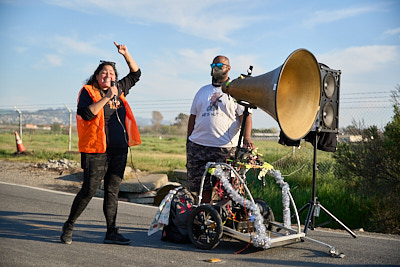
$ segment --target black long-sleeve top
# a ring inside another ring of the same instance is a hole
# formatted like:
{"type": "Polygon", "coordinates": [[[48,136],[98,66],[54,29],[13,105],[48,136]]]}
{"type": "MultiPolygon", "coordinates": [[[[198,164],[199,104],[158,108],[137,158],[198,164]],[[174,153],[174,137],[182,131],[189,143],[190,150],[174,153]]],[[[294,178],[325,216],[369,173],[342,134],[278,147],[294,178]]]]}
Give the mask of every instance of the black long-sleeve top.
{"type": "MultiPolygon", "coordinates": [[[[128,149],[128,136],[125,131],[125,116],[126,112],[124,104],[119,98],[122,92],[126,96],[139,79],[141,75],[140,69],[136,72],[131,72],[126,76],[117,82],[118,94],[118,98],[117,103],[119,103],[118,108],[116,109],[108,103],[103,107],[104,111],[105,130],[107,141],[107,153],[116,154],[127,153],[128,149]],[[118,118],[117,115],[116,110],[118,111],[118,118]],[[119,116],[120,121],[117,121],[119,116]]],[[[82,90],[78,101],[77,114],[81,116],[85,120],[92,120],[96,115],[92,113],[89,107],[93,102],[93,101],[89,94],[86,90],[82,90]]],[[[104,95],[107,91],[101,93],[104,95]]]]}

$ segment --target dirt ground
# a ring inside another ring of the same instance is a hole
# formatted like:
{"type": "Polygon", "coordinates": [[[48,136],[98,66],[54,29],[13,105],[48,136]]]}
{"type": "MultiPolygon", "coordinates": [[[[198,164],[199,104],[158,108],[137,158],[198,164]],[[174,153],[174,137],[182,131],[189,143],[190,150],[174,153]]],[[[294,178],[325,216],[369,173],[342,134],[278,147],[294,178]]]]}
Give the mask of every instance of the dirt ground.
{"type": "Polygon", "coordinates": [[[62,169],[37,167],[36,164],[30,163],[9,161],[5,160],[0,160],[0,181],[9,183],[25,185],[54,190],[73,193],[77,193],[81,187],[83,174],[81,168],[74,168],[62,169]]]}

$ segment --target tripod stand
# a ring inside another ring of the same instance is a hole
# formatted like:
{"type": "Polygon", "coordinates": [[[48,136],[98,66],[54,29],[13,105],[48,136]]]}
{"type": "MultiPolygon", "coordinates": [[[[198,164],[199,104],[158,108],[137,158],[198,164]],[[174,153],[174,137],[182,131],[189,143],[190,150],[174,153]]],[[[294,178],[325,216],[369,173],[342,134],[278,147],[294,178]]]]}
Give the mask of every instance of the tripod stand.
{"type": "MultiPolygon", "coordinates": [[[[345,224],[338,219],[331,213],[317,200],[316,193],[316,173],[318,169],[317,160],[317,152],[318,136],[316,131],[315,133],[314,143],[313,160],[313,170],[312,193],[312,199],[301,208],[298,211],[299,214],[304,211],[308,206],[309,208],[304,228],[304,233],[307,234],[308,228],[313,229],[319,226],[315,226],[315,217],[319,217],[320,208],[335,221],[341,225],[347,232],[355,238],[357,237],[355,233],[348,228],[345,224]]],[[[326,223],[319,225],[320,226],[326,224],[326,223]]]]}
{"type": "Polygon", "coordinates": [[[238,101],[238,105],[239,104],[245,107],[245,109],[243,113],[243,117],[240,131],[239,136],[239,138],[237,146],[235,153],[235,162],[238,158],[243,138],[245,126],[246,124],[247,118],[250,114],[249,112],[249,108],[254,109],[258,108],[257,107],[251,104],[247,103],[243,101],[238,101]]]}

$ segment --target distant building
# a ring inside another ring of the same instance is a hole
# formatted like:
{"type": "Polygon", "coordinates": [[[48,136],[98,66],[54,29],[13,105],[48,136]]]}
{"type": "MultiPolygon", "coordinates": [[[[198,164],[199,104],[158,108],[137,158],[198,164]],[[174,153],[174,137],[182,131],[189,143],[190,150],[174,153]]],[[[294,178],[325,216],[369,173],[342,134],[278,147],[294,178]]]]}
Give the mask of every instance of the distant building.
{"type": "Polygon", "coordinates": [[[38,129],[38,126],[36,124],[28,123],[27,123],[25,127],[27,128],[25,129],[38,129]]]}
{"type": "Polygon", "coordinates": [[[363,140],[363,139],[361,135],[340,135],[339,138],[339,142],[351,142],[349,143],[362,142],[363,140]]]}

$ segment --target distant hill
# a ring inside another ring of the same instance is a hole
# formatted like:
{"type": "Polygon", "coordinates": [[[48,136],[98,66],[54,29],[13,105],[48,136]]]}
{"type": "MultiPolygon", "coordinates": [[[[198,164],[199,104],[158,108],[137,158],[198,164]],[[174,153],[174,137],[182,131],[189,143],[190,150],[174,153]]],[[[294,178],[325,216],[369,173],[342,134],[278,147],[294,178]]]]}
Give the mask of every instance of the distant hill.
{"type": "MultiPolygon", "coordinates": [[[[57,123],[63,125],[69,125],[69,113],[66,108],[50,108],[31,112],[33,111],[27,111],[21,110],[22,117],[22,121],[23,125],[29,123],[39,125],[51,125],[57,123]]],[[[0,109],[0,124],[19,124],[19,113],[14,110],[10,110],[0,109]]],[[[150,118],[135,117],[137,122],[138,126],[142,127],[152,125],[152,122],[150,118]]],[[[72,124],[76,126],[76,112],[71,110],[72,116],[72,124]]]]}

